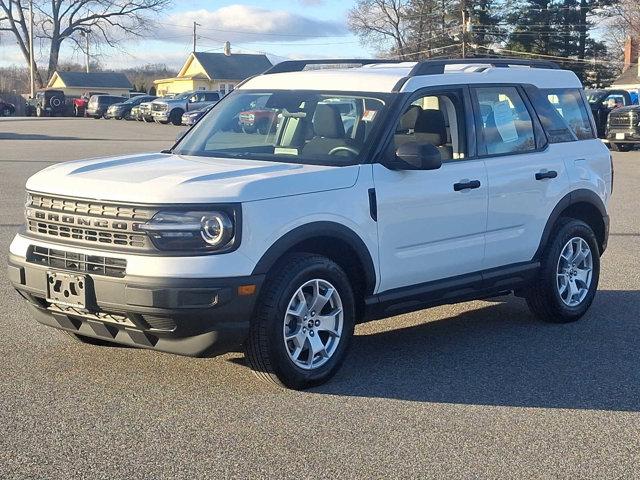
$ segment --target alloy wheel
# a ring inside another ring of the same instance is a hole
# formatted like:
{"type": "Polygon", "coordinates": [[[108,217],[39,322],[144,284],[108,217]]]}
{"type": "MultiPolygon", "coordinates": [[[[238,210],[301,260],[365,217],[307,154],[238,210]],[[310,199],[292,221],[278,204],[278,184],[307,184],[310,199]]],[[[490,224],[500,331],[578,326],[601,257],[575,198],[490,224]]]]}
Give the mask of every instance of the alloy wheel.
{"type": "Polygon", "coordinates": [[[344,322],[344,312],[341,298],[336,288],[328,281],[321,279],[311,279],[298,288],[290,300],[285,315],[283,329],[283,336],[285,347],[291,361],[297,366],[306,370],[313,370],[327,363],[336,351],[341,338],[344,322]]]}
{"type": "Polygon", "coordinates": [[[592,282],[593,260],[591,249],[586,241],[580,237],[574,237],[569,240],[562,249],[557,266],[557,280],[556,284],[558,293],[565,304],[570,307],[575,307],[581,304],[587,295],[592,282]]]}

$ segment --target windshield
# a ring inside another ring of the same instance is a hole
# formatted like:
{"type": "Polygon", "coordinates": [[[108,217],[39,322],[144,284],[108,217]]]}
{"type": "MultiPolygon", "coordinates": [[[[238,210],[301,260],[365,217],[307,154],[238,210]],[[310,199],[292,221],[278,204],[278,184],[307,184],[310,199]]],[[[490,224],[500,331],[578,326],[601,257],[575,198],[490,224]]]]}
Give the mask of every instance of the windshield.
{"type": "Polygon", "coordinates": [[[585,93],[587,97],[588,102],[591,104],[595,104],[603,101],[607,95],[607,91],[595,90],[586,90],[585,93]]]}
{"type": "Polygon", "coordinates": [[[392,94],[347,93],[341,94],[313,91],[279,91],[263,92],[236,90],[215,106],[210,113],[189,132],[173,151],[178,154],[202,156],[247,159],[259,159],[291,163],[334,165],[348,165],[356,163],[374,129],[380,122],[392,94]]]}

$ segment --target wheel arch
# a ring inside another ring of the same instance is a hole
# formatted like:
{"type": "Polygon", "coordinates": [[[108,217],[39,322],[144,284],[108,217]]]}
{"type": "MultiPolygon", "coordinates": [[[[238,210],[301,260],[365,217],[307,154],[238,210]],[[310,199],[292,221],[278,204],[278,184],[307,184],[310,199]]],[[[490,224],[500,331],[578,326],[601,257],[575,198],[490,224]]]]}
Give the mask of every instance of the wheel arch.
{"type": "Polygon", "coordinates": [[[534,255],[534,259],[539,259],[544,248],[547,244],[558,220],[563,217],[569,217],[584,221],[591,227],[596,236],[601,255],[605,250],[607,246],[609,223],[609,218],[603,201],[594,191],[586,189],[580,189],[571,192],[563,197],[553,210],[543,231],[543,234],[538,249],[534,255]]]}
{"type": "Polygon", "coordinates": [[[360,236],[351,229],[338,223],[325,221],[320,221],[307,224],[296,228],[283,235],[265,252],[254,268],[252,274],[267,274],[276,263],[288,253],[297,252],[315,253],[323,255],[338,263],[346,272],[355,289],[359,290],[362,304],[358,309],[360,314],[360,307],[364,308],[364,297],[373,294],[376,283],[376,274],[373,259],[369,250],[360,236]]]}

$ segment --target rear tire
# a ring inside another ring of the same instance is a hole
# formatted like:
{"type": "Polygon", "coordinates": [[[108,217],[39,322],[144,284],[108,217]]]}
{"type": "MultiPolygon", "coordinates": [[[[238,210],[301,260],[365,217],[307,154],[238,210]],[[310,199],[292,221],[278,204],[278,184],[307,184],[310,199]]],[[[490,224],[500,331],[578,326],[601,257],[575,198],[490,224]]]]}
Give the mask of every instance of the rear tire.
{"type": "Polygon", "coordinates": [[[264,380],[293,389],[302,389],[322,384],[327,381],[337,372],[345,357],[353,333],[355,321],[355,305],[353,292],[348,277],[339,265],[325,257],[313,254],[299,253],[285,257],[267,278],[258,302],[246,346],[246,357],[256,376],[264,380]]]}
{"type": "Polygon", "coordinates": [[[600,270],[600,254],[598,244],[593,230],[583,221],[565,217],[560,219],[548,244],[543,252],[540,271],[533,285],[526,293],[525,298],[530,309],[535,316],[544,321],[554,323],[567,323],[576,321],[584,315],[590,306],[596,294],[600,270]]]}

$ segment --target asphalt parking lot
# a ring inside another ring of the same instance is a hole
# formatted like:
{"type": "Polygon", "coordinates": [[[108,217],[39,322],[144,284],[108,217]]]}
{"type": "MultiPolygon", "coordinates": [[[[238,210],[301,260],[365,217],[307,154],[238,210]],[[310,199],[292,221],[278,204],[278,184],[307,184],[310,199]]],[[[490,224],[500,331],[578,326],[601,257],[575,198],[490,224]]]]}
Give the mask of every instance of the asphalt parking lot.
{"type": "Polygon", "coordinates": [[[214,358],[192,359],[137,349],[80,345],[31,319],[26,306],[8,284],[4,267],[10,240],[22,221],[25,180],[33,173],[58,161],[168,148],[181,128],[123,121],[61,118],[57,119],[0,119],[0,478],[312,478],[444,478],[638,478],[640,474],[640,204],[640,151],[615,154],[615,181],[610,242],[602,262],[600,290],[590,311],[578,324],[549,326],[533,319],[522,300],[511,297],[446,306],[359,326],[346,364],[330,384],[305,392],[279,391],[253,378],[240,353],[214,358]]]}

